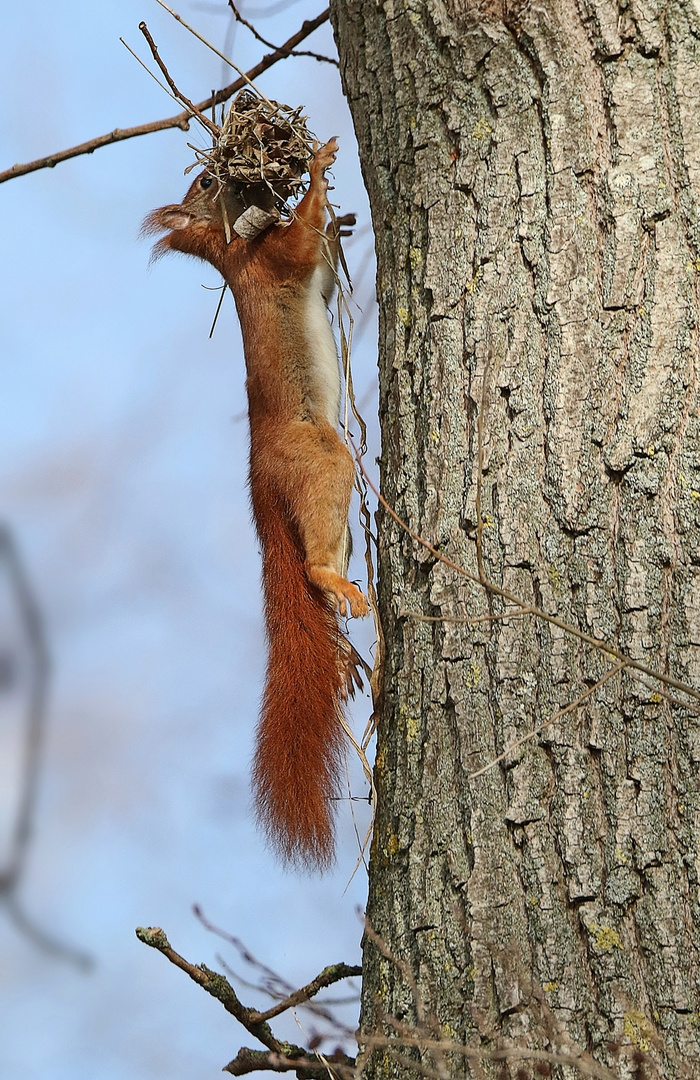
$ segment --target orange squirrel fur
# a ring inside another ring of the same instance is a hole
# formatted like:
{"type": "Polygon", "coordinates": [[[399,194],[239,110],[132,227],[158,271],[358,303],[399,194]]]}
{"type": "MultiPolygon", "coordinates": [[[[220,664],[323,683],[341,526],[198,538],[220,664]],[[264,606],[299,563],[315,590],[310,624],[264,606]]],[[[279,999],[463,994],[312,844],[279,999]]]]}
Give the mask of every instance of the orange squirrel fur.
{"type": "MultiPolygon", "coordinates": [[[[345,577],[349,553],[348,510],[354,479],[353,459],[337,433],[340,385],[337,354],[324,301],[332,291],[337,244],[337,227],[324,232],[327,197],[325,170],[335,159],[338,141],[334,138],[316,152],[310,166],[310,184],[290,223],[271,225],[251,241],[232,233],[227,244],[226,231],[244,209],[242,188],[221,185],[205,171],[194,181],[181,204],[152,211],[143,225],[146,232],[170,231],[156,244],[155,256],[171,250],[194,255],[215,265],[233,292],[241,327],[247,372],[250,430],[250,488],[254,520],[262,546],[265,611],[269,655],[253,768],[253,784],[257,816],[273,846],[285,860],[322,868],[332,862],[334,850],[333,798],[338,794],[343,743],[342,704],[359,680],[358,655],[339,629],[335,612],[363,617],[368,611],[366,597],[345,577]]],[[[253,194],[259,204],[269,204],[269,194],[262,184],[253,194]]]]}

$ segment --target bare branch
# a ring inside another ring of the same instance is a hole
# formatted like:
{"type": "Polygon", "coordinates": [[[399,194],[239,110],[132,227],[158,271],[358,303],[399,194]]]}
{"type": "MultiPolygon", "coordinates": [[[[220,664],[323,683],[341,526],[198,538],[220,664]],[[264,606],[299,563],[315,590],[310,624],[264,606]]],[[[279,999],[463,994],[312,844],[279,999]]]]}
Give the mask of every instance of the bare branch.
{"type": "MultiPolygon", "coordinates": [[[[439,1050],[445,1053],[460,1055],[470,1062],[516,1062],[520,1061],[543,1062],[577,1069],[581,1075],[599,1080],[616,1080],[614,1073],[605,1066],[598,1063],[587,1053],[576,1054],[556,1053],[522,1047],[512,1046],[491,1050],[486,1048],[469,1047],[445,1040],[440,1041],[427,1039],[421,1035],[405,1032],[396,1041],[401,1044],[414,1047],[422,1051],[434,1051],[439,1050]]],[[[419,1062],[389,1049],[389,1054],[409,1069],[427,1077],[439,1080],[440,1074],[424,1066],[419,1062]]],[[[381,1036],[375,1037],[369,1036],[366,1041],[367,1046],[386,1050],[390,1041],[381,1036]]],[[[399,1026],[395,1022],[392,1026],[399,1026]]]]}
{"type": "Polygon", "coordinates": [[[193,904],[193,913],[205,929],[219,937],[234,947],[245,962],[262,973],[268,981],[268,986],[259,988],[270,996],[280,999],[294,991],[294,986],[272,969],[258,960],[238,937],[212,923],[204,914],[199,904],[193,904]]]}
{"type": "Polygon", "coordinates": [[[223,976],[201,965],[193,965],[172,949],[166,935],[162,929],[155,927],[148,928],[138,927],[135,932],[139,940],[162,953],[170,962],[183,971],[195,982],[220,1001],[226,1010],[267,1047],[276,1051],[283,1051],[283,1046],[274,1037],[269,1026],[264,1023],[253,1023],[250,1018],[253,1011],[242,1004],[231,986],[223,976]]]}
{"type": "Polygon", "coordinates": [[[333,1003],[329,1002],[309,1004],[309,999],[322,989],[342,979],[362,975],[362,968],[341,963],[327,966],[318,976],[303,988],[297,989],[279,974],[257,959],[240,939],[212,923],[207,919],[199,905],[195,904],[193,910],[196,917],[205,928],[218,936],[234,947],[245,962],[262,973],[266,981],[264,985],[250,983],[240,977],[220,960],[227,971],[242,985],[266,994],[278,1001],[268,1010],[261,1012],[252,1011],[251,1019],[258,1022],[267,1020],[293,1007],[306,1004],[314,1012],[337,1025],[337,1021],[326,1009],[321,1007],[333,1003]]]}
{"type": "Polygon", "coordinates": [[[625,667],[625,673],[632,678],[651,691],[652,694],[656,694],[660,698],[673,705],[685,708],[689,708],[688,703],[670,694],[662,688],[654,685],[652,683],[637,672],[625,667]]]}
{"type": "MultiPolygon", "coordinates": [[[[0,183],[45,168],[52,168],[64,161],[93,152],[104,146],[159,131],[177,128],[188,131],[192,114],[187,110],[167,118],[123,129],[119,128],[70,148],[24,164],[17,164],[0,173],[0,183]]],[[[315,18],[304,22],[301,28],[278,49],[264,57],[243,76],[195,106],[196,110],[201,113],[214,106],[226,102],[237,92],[275,64],[289,55],[294,46],[306,38],[330,18],[328,8],[315,18]]]]}
{"type": "Polygon", "coordinates": [[[420,993],[414,974],[409,964],[394,954],[380,935],[376,932],[367,918],[364,917],[364,933],[382,955],[400,971],[413,997],[419,1022],[423,1023],[428,1015],[428,1011],[420,993]]]}
{"type": "Polygon", "coordinates": [[[349,1079],[355,1077],[355,1060],[343,1054],[337,1053],[317,1059],[306,1057],[296,1058],[273,1052],[257,1051],[246,1048],[242,1048],[234,1059],[221,1070],[238,1077],[252,1072],[268,1070],[278,1072],[294,1071],[308,1080],[328,1080],[329,1074],[349,1079]]]}
{"type": "MultiPolygon", "coordinates": [[[[251,22],[246,19],[240,12],[232,0],[228,0],[228,4],[235,17],[235,19],[249,30],[259,42],[268,48],[275,49],[279,48],[273,44],[262,36],[251,22]]],[[[293,56],[304,56],[313,58],[320,62],[324,62],[332,64],[339,68],[339,62],[334,58],[308,50],[290,50],[288,55],[293,56]]]]}
{"type": "Polygon", "coordinates": [[[157,3],[165,10],[190,33],[222,60],[227,64],[258,94],[266,101],[265,95],[254,85],[250,77],[245,73],[226,56],[191,26],[176,12],[165,3],[164,0],[156,0],[157,3]]]}
{"type": "Polygon", "coordinates": [[[220,135],[220,128],[215,124],[192,103],[178,88],[161,58],[157,47],[144,21],[139,23],[139,29],[147,41],[153,57],[165,78],[175,98],[181,102],[202,124],[216,139],[220,135]]]}
{"type": "Polygon", "coordinates": [[[353,966],[342,963],[327,966],[318,976],[305,986],[295,991],[283,1000],[264,1012],[253,1014],[252,1019],[259,1021],[266,1021],[280,1014],[289,1009],[306,1002],[321,990],[343,979],[362,975],[362,966],[353,966]]]}
{"type": "Polygon", "coordinates": [[[125,47],[129,53],[163,91],[170,97],[177,102],[177,100],[172,93],[166,84],[162,82],[148,66],[130,46],[123,37],[119,37],[119,42],[125,47]]]}
{"type": "MultiPolygon", "coordinates": [[[[299,1003],[299,1008],[309,1013],[314,1019],[323,1020],[332,1026],[332,1033],[333,1037],[355,1040],[356,1034],[355,1029],[343,1024],[333,1012],[333,1008],[340,1005],[357,1004],[360,999],[359,991],[347,997],[325,999],[321,1002],[310,1000],[299,1003]]],[[[216,960],[225,975],[236,982],[241,987],[261,993],[266,994],[276,1000],[281,1000],[288,995],[280,994],[273,990],[271,986],[253,982],[244,978],[232,968],[221,954],[217,952],[216,960]]]]}
{"type": "Polygon", "coordinates": [[[610,669],[597,681],[568,705],[558,710],[550,717],[532,731],[511,743],[502,753],[480,769],[468,775],[470,781],[484,774],[503,760],[517,748],[536,737],[540,732],[560,718],[579,707],[582,703],[594,694],[599,688],[625,668],[625,663],[621,662],[610,669]]]}
{"type": "MultiPolygon", "coordinates": [[[[656,671],[628,656],[618,648],[580,630],[571,624],[532,605],[531,610],[534,616],[556,627],[601,652],[622,662],[628,668],[633,669],[689,696],[700,702],[700,691],[685,683],[661,672],[656,671]]],[[[434,558],[468,580],[483,587],[487,592],[500,597],[519,609],[531,608],[527,604],[514,594],[499,586],[470,572],[460,565],[442,554],[432,545],[409,527],[383,497],[369,477],[354,445],[353,447],[358,465],[379,502],[396,523],[418,544],[431,553],[434,558]]],[[[683,707],[696,710],[697,706],[685,701],[683,707]]]]}
{"type": "MultiPolygon", "coordinates": [[[[312,1080],[327,1078],[329,1069],[317,1060],[309,1058],[307,1049],[285,1041],[278,1040],[265,1020],[264,1015],[243,1005],[230,984],[224,976],[202,965],[191,964],[171,947],[166,935],[161,928],[154,927],[148,928],[138,927],[135,932],[139,940],[160,952],[171,962],[222,1004],[247,1030],[267,1048],[267,1052],[245,1049],[223,1070],[239,1075],[260,1069],[272,1069],[276,1071],[298,1070],[302,1075],[312,1080]]],[[[354,1060],[341,1053],[333,1055],[329,1060],[346,1067],[354,1067],[354,1060]]],[[[325,969],[317,979],[322,979],[325,973],[333,969],[325,969]]],[[[347,965],[335,965],[338,969],[347,965]]]]}
{"type": "Polygon", "coordinates": [[[430,616],[407,609],[401,609],[398,613],[398,618],[410,618],[416,621],[432,623],[473,624],[496,621],[505,621],[512,618],[516,618],[531,614],[536,614],[536,610],[530,606],[525,608],[512,609],[501,613],[470,617],[466,616],[430,616]]]}

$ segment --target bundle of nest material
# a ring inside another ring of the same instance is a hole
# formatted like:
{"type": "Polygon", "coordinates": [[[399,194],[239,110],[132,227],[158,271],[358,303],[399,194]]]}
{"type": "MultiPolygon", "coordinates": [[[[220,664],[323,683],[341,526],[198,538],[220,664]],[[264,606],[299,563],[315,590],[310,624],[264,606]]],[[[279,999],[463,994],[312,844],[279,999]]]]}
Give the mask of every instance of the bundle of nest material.
{"type": "Polygon", "coordinates": [[[305,186],[302,176],[306,173],[312,156],[312,135],[306,126],[306,117],[301,115],[303,106],[294,109],[259,96],[249,89],[245,89],[236,96],[224,118],[220,134],[211,150],[201,155],[201,162],[221,185],[233,185],[249,209],[242,217],[248,220],[231,223],[234,230],[249,239],[273,220],[279,220],[287,205],[305,186]]]}

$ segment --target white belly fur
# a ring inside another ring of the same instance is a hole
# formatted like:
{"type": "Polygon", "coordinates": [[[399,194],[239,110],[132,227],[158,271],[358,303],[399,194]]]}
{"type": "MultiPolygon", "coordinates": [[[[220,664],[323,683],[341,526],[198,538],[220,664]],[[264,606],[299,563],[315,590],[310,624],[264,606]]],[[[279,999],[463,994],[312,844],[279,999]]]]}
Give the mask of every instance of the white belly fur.
{"type": "Polygon", "coordinates": [[[324,275],[322,268],[318,267],[315,271],[309,284],[306,305],[306,319],[305,323],[309,357],[310,388],[313,408],[322,414],[335,429],[338,425],[340,404],[340,378],[338,358],[335,341],[329,320],[327,308],[321,290],[324,275]]]}

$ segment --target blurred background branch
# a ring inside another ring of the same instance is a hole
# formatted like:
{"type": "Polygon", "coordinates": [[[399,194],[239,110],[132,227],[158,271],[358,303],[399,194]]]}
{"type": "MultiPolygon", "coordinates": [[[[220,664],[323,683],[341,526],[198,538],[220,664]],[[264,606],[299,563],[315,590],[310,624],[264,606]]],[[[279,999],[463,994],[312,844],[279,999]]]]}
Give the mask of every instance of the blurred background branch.
{"type": "MultiPolygon", "coordinates": [[[[7,914],[16,929],[42,951],[87,970],[92,966],[92,958],[60,941],[34,923],[23,908],[17,894],[31,842],[38,792],[41,749],[44,735],[50,663],[41,611],[11,530],[6,524],[0,524],[0,567],[5,571],[29,658],[29,671],[26,708],[20,718],[23,728],[23,757],[14,820],[8,823],[9,844],[5,864],[0,869],[0,898],[7,914]]],[[[9,648],[0,653],[0,691],[12,689],[19,668],[19,660],[9,648]]]]}

